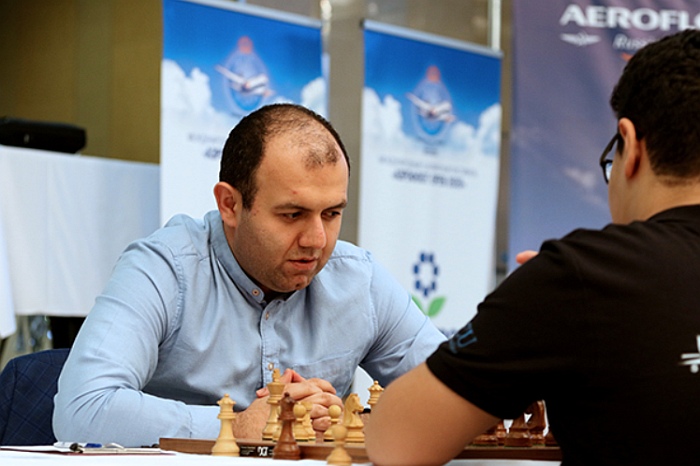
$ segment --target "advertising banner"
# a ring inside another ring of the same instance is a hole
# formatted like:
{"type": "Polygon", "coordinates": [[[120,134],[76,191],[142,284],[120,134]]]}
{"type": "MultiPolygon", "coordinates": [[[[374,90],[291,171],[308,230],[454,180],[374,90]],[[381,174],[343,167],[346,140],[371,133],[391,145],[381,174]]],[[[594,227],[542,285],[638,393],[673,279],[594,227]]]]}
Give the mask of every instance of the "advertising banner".
{"type": "Polygon", "coordinates": [[[359,243],[373,253],[412,294],[414,300],[444,333],[452,334],[472,317],[478,303],[494,284],[494,244],[501,124],[500,86],[501,56],[492,50],[462,42],[368,21],[365,25],[365,81],[362,100],[362,129],[359,225],[359,243]]]}
{"type": "Polygon", "coordinates": [[[697,2],[673,0],[530,0],[513,2],[513,113],[510,185],[509,269],[515,267],[514,255],[525,249],[537,249],[544,240],[562,236],[576,228],[599,228],[610,222],[606,187],[598,162],[601,153],[616,131],[616,121],[609,104],[610,95],[628,59],[640,48],[649,42],[684,29],[700,27],[700,6],[697,2]]]}
{"type": "Polygon", "coordinates": [[[14,307],[8,262],[6,245],[1,212],[0,213],[0,340],[6,338],[15,333],[16,329],[15,311],[14,307]]]}
{"type": "Polygon", "coordinates": [[[161,75],[161,219],[164,223],[175,213],[185,213],[198,218],[217,207],[212,192],[218,177],[221,150],[230,131],[242,117],[264,105],[277,102],[292,102],[301,104],[325,116],[327,107],[327,87],[322,68],[321,22],[313,19],[224,1],[163,0],[164,41],[161,75]]]}

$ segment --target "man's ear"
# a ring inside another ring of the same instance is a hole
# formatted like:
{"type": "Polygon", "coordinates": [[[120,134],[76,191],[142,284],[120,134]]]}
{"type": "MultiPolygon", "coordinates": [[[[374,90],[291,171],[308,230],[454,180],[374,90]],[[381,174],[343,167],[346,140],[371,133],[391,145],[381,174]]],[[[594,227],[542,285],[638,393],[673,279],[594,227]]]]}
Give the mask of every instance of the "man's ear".
{"type": "Polygon", "coordinates": [[[218,182],[214,187],[214,194],[221,217],[224,224],[230,227],[235,228],[240,217],[240,213],[242,209],[242,198],[240,192],[228,183],[224,182],[218,182]]]}
{"type": "Polygon", "coordinates": [[[618,124],[618,130],[624,142],[621,158],[623,165],[624,176],[629,179],[635,177],[639,172],[642,162],[642,158],[646,156],[646,148],[644,142],[637,140],[636,129],[632,121],[626,118],[621,118],[618,124]]]}

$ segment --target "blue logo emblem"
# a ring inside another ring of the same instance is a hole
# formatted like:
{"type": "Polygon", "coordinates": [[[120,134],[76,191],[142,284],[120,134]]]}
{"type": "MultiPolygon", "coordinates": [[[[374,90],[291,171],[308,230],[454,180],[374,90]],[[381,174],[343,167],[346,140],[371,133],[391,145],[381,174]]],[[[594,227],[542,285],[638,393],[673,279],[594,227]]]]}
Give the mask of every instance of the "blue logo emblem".
{"type": "Polygon", "coordinates": [[[470,322],[458,332],[453,335],[449,342],[449,345],[451,352],[456,353],[462,348],[464,348],[476,342],[477,340],[472,327],[472,323],[470,322]]]}
{"type": "Polygon", "coordinates": [[[439,274],[439,268],[437,264],[433,253],[420,252],[418,261],[413,265],[414,281],[414,288],[417,294],[412,295],[413,300],[422,312],[429,317],[434,317],[438,315],[444,305],[446,298],[438,296],[431,300],[428,298],[437,291],[437,281],[439,274]],[[424,306],[422,299],[428,300],[424,306]]]}
{"type": "Polygon", "coordinates": [[[245,115],[262,106],[266,98],[274,94],[270,87],[270,81],[267,69],[264,63],[253,49],[253,42],[248,36],[242,36],[239,40],[236,48],[227,59],[223,66],[217,64],[216,69],[222,76],[225,95],[233,113],[239,115],[245,115]]]}
{"type": "Polygon", "coordinates": [[[441,143],[451,123],[456,119],[452,111],[453,107],[451,96],[441,79],[440,70],[435,66],[429,66],[425,77],[421,80],[412,93],[408,93],[407,97],[411,104],[411,118],[417,135],[425,142],[430,145],[437,145],[441,143]]]}

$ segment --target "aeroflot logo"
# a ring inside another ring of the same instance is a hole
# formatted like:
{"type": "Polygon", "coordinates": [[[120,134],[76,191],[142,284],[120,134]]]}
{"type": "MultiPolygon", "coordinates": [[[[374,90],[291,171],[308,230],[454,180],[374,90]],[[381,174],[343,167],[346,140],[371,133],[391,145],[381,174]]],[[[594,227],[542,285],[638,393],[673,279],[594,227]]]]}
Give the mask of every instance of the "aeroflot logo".
{"type": "Polygon", "coordinates": [[[668,32],[672,29],[682,30],[690,28],[700,28],[700,13],[692,17],[687,11],[673,10],[656,10],[649,8],[628,9],[623,7],[609,6],[588,6],[584,7],[574,4],[570,4],[563,13],[559,21],[562,26],[573,23],[580,27],[634,29],[645,31],[659,30],[668,32]]]}

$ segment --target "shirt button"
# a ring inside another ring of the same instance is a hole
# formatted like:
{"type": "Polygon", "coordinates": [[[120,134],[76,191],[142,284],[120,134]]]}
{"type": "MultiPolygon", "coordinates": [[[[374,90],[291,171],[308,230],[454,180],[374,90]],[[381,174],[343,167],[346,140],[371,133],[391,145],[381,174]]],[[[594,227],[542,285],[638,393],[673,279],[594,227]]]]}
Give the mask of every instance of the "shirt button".
{"type": "Polygon", "coordinates": [[[272,371],[274,368],[274,364],[271,362],[269,362],[267,366],[268,370],[272,371]]]}
{"type": "Polygon", "coordinates": [[[258,296],[260,295],[260,290],[256,289],[253,289],[252,292],[253,296],[257,297],[258,296]]]}

